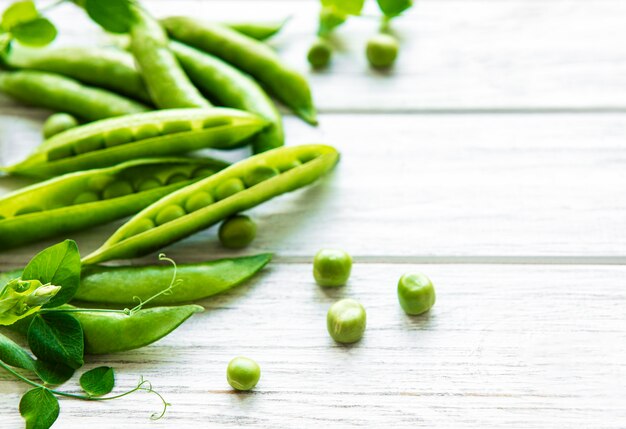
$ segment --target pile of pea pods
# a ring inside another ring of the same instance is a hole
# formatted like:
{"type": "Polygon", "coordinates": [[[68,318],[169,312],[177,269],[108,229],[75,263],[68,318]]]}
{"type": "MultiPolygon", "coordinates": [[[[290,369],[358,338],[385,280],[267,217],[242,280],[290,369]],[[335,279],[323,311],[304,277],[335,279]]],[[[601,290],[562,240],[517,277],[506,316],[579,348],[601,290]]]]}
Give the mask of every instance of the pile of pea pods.
{"type": "MultiPolygon", "coordinates": [[[[58,47],[30,48],[15,46],[3,61],[0,71],[0,92],[28,105],[54,111],[43,126],[44,141],[27,157],[12,165],[0,167],[1,174],[30,177],[38,182],[0,197],[0,251],[53,238],[71,239],[73,233],[123,218],[131,217],[97,249],[82,258],[82,281],[74,300],[95,305],[130,306],[137,299],[166,307],[148,308],[126,319],[118,314],[79,314],[85,333],[87,353],[108,353],[144,346],[164,336],[195,312],[195,307],[174,305],[218,294],[247,280],[271,261],[270,253],[187,265],[139,267],[98,265],[109,261],[139,257],[161,249],[188,236],[222,222],[219,237],[225,247],[244,248],[253,238],[257,228],[242,212],[279,195],[311,184],[335,167],[340,155],[332,146],[318,144],[286,146],[282,118],[272,98],[277,99],[310,125],[318,124],[308,80],[283,63],[264,41],[279,31],[284,23],[242,24],[219,24],[186,17],[154,18],[136,3],[126,49],[111,47],[58,47]],[[200,154],[203,149],[228,150],[250,145],[254,155],[232,164],[200,154]],[[175,271],[181,282],[173,293],[158,295],[175,271]],[[128,333],[114,342],[97,341],[100,335],[110,338],[102,329],[128,333]],[[149,334],[141,333],[150,325],[149,334]]],[[[20,275],[19,270],[0,277],[5,281],[20,275]]]]}

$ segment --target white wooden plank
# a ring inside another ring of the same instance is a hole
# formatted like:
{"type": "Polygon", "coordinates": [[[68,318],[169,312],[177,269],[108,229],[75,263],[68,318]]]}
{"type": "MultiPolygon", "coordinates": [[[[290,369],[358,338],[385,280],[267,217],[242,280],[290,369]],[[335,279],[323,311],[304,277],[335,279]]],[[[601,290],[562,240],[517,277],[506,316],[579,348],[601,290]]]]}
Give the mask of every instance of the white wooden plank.
{"type": "MultiPolygon", "coordinates": [[[[209,310],[192,318],[173,334],[147,348],[131,352],[89,359],[87,368],[108,363],[118,370],[119,389],[129,388],[143,374],[173,404],[165,418],[157,423],[149,420],[150,413],[159,409],[157,398],[141,393],[120,401],[96,404],[62,399],[58,428],[95,427],[235,427],[239,425],[261,428],[326,427],[491,427],[536,428],[573,427],[622,428],[626,417],[623,401],[626,391],[626,296],[623,287],[625,267],[563,266],[415,265],[355,264],[349,285],[328,291],[313,284],[310,264],[280,264],[271,266],[255,282],[203,303],[209,310]],[[326,334],[325,313],[332,302],[343,297],[357,298],[368,310],[368,328],[363,341],[351,347],[337,346],[326,334]],[[410,318],[403,314],[397,302],[395,288],[398,277],[407,270],[422,270],[429,274],[437,286],[438,302],[428,315],[410,318]],[[257,389],[251,394],[234,394],[224,380],[227,361],[236,355],[250,356],[260,363],[263,375],[257,389]]],[[[22,427],[16,406],[25,387],[0,374],[0,413],[3,429],[22,427]]]]}
{"type": "MultiPolygon", "coordinates": [[[[497,109],[526,110],[538,109],[557,110],[625,110],[626,58],[622,53],[621,42],[626,36],[622,18],[626,13],[626,3],[614,0],[564,1],[420,0],[406,16],[398,19],[395,27],[402,40],[402,49],[397,66],[390,74],[373,72],[368,67],[363,53],[366,39],[377,30],[377,18],[352,19],[337,32],[337,43],[342,46],[331,68],[321,73],[310,73],[305,57],[308,47],[314,38],[319,1],[284,1],[230,0],[226,2],[181,0],[175,1],[155,0],[148,3],[149,9],[159,16],[192,12],[195,16],[218,20],[269,20],[291,15],[293,19],[282,34],[273,42],[287,63],[309,74],[313,86],[316,103],[322,111],[396,111],[497,109]]],[[[69,4],[52,11],[51,16],[61,29],[60,43],[89,43],[102,38],[95,25],[87,20],[81,11],[69,4]]],[[[368,15],[379,15],[372,2],[368,15]]]]}
{"type": "MultiPolygon", "coordinates": [[[[379,261],[456,257],[622,257],[626,256],[626,243],[619,238],[626,227],[623,197],[626,190],[626,147],[623,142],[626,118],[621,115],[322,115],[320,128],[312,128],[291,117],[286,121],[289,144],[326,142],[336,145],[343,155],[334,173],[315,186],[271,201],[250,211],[259,224],[258,238],[246,252],[271,251],[288,260],[309,260],[320,247],[335,246],[344,248],[360,259],[379,261]]],[[[14,117],[0,119],[0,140],[14,143],[2,145],[2,163],[17,160],[37,139],[39,123],[34,120],[14,117]]],[[[224,251],[216,241],[215,227],[167,249],[176,258],[197,260],[236,253],[224,251]]],[[[85,252],[98,246],[119,226],[120,222],[72,236],[85,252]]],[[[48,242],[0,253],[0,266],[12,266],[21,264],[48,242]]],[[[1,193],[16,186],[11,179],[0,179],[1,193]]],[[[242,151],[229,156],[243,156],[242,151]]]]}

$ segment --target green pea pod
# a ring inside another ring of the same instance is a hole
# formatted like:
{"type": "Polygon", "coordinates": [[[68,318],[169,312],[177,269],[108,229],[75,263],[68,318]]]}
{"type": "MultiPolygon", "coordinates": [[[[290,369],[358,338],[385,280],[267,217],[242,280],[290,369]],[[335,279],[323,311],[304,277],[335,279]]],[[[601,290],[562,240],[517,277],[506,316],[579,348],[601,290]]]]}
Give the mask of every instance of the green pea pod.
{"type": "MultiPolygon", "coordinates": [[[[202,312],[204,307],[196,305],[183,305],[185,306],[157,307],[143,309],[130,316],[121,313],[87,312],[74,312],[70,313],[81,323],[84,334],[86,354],[106,354],[132,350],[146,346],[160,339],[169,334],[195,313],[202,312]]],[[[65,305],[60,309],[76,309],[76,307],[65,305]]]]}
{"type": "MultiPolygon", "coordinates": [[[[153,265],[144,267],[130,266],[113,267],[101,266],[88,266],[83,270],[80,288],[73,299],[80,301],[129,306],[136,304],[136,297],[144,301],[168,287],[174,272],[174,267],[170,266],[153,265]]],[[[161,295],[150,301],[150,305],[168,305],[199,300],[225,291],[243,283],[264,267],[271,260],[272,254],[261,254],[257,255],[189,264],[177,265],[176,278],[182,282],[175,287],[171,293],[161,295]]]]}
{"type": "Polygon", "coordinates": [[[284,137],[281,116],[274,104],[264,91],[253,79],[226,63],[210,55],[177,42],[171,42],[170,46],[191,79],[204,93],[222,105],[248,111],[268,120],[271,125],[253,137],[251,141],[255,154],[284,145],[284,137]]]}
{"type": "Polygon", "coordinates": [[[135,257],[149,253],[213,225],[226,217],[251,208],[274,197],[310,184],[332,169],[339,159],[339,154],[334,148],[324,145],[304,145],[300,146],[278,148],[243,160],[206,179],[181,189],[163,198],[140,212],[121,227],[98,249],[83,259],[83,264],[95,264],[114,259],[135,257]],[[204,205],[190,204],[193,200],[207,196],[204,205]]]}
{"type": "Polygon", "coordinates": [[[266,40],[280,32],[284,26],[289,20],[291,18],[286,18],[281,21],[265,22],[232,22],[223,24],[249,37],[261,41],[266,40]]]}
{"type": "Polygon", "coordinates": [[[108,222],[134,214],[167,194],[210,175],[229,164],[208,158],[153,158],[126,162],[109,168],[90,170],[68,174],[23,188],[5,196],[0,199],[0,250],[60,235],[64,235],[108,222]]]}
{"type": "Polygon", "coordinates": [[[87,121],[92,121],[119,116],[128,115],[148,111],[147,107],[137,102],[99,88],[95,88],[83,85],[75,80],[57,74],[26,70],[0,73],[0,91],[22,102],[35,106],[72,114],[87,121]]]}
{"type": "Polygon", "coordinates": [[[208,107],[210,104],[193,85],[185,74],[168,46],[169,41],[160,24],[139,7],[135,7],[135,19],[130,31],[131,39],[130,48],[142,74],[154,103],[160,108],[208,107]]]}
{"type": "Polygon", "coordinates": [[[304,77],[296,71],[285,66],[275,52],[269,47],[263,43],[248,37],[223,25],[208,23],[185,17],[171,17],[160,21],[171,37],[189,45],[221,58],[254,77],[272,93],[294,111],[299,117],[312,124],[317,124],[316,113],[308,83],[304,77]]]}
{"type": "Polygon", "coordinates": [[[252,114],[233,109],[219,108],[205,109],[174,109],[150,112],[99,121],[70,129],[54,136],[43,143],[24,161],[4,170],[10,173],[34,177],[49,177],[73,171],[110,166],[125,161],[138,158],[175,155],[205,148],[228,149],[241,146],[246,140],[267,125],[266,121],[252,114]]]}
{"type": "Polygon", "coordinates": [[[69,77],[86,84],[106,89],[140,101],[147,104],[153,104],[142,77],[135,67],[132,56],[125,52],[114,49],[83,47],[78,46],[72,47],[41,48],[37,49],[16,46],[11,49],[10,54],[6,60],[9,67],[20,69],[38,70],[44,72],[55,73],[69,77]]]}

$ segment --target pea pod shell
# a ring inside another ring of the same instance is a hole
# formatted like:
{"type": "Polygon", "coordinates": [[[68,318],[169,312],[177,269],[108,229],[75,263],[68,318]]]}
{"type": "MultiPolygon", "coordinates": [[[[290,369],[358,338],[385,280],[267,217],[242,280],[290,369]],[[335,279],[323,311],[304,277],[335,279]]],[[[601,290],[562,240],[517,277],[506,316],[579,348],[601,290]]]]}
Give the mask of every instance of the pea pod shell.
{"type": "Polygon", "coordinates": [[[235,164],[208,178],[186,187],[165,197],[143,210],[121,227],[98,249],[83,259],[83,264],[93,264],[115,259],[136,257],[161,248],[206,228],[229,216],[246,210],[283,193],[289,192],[312,183],[334,167],[339,158],[339,154],[334,148],[324,145],[303,145],[292,147],[281,147],[246,159],[235,164]],[[165,208],[172,206],[182,206],[186,200],[198,192],[209,191],[214,192],[217,186],[233,179],[240,180],[248,171],[260,166],[275,166],[281,172],[281,166],[290,164],[300,160],[301,164],[203,208],[138,234],[135,233],[138,224],[155,217],[165,208]]]}
{"type": "MultiPolygon", "coordinates": [[[[81,301],[132,306],[136,301],[135,297],[145,300],[157,294],[168,286],[172,278],[174,268],[170,266],[120,267],[88,266],[83,271],[80,288],[73,299],[81,301]]],[[[266,265],[271,259],[271,253],[191,264],[177,265],[177,279],[181,280],[181,284],[175,287],[171,294],[164,294],[151,301],[150,305],[166,305],[192,301],[208,297],[223,292],[240,284],[249,279],[266,265]]]]}
{"type": "Polygon", "coordinates": [[[281,116],[273,102],[261,87],[247,75],[219,59],[203,52],[178,42],[172,41],[170,45],[173,51],[192,80],[202,91],[222,105],[239,109],[257,114],[270,122],[270,126],[251,138],[254,152],[259,153],[284,145],[284,136],[281,116]]]}
{"type": "Polygon", "coordinates": [[[255,115],[234,109],[220,108],[208,108],[206,109],[173,109],[149,112],[98,121],[68,130],[52,137],[37,148],[26,160],[5,169],[8,173],[36,177],[49,177],[73,171],[110,166],[133,159],[148,157],[170,156],[206,148],[230,149],[245,144],[245,140],[261,130],[268,124],[265,120],[255,115]],[[160,135],[132,138],[123,144],[107,147],[101,146],[93,150],[80,153],[75,153],[75,146],[90,139],[100,139],[117,132],[137,133],[147,127],[164,128],[169,124],[185,123],[190,125],[190,130],[160,135]],[[51,159],[51,154],[59,151],[68,155],[59,159],[51,159]]]}
{"type": "Polygon", "coordinates": [[[281,31],[290,18],[286,18],[281,21],[265,22],[230,22],[223,24],[234,30],[256,40],[263,41],[275,35],[281,31]]]}
{"type": "MultiPolygon", "coordinates": [[[[84,334],[86,354],[106,354],[127,351],[143,347],[155,342],[169,334],[195,313],[202,312],[204,307],[196,305],[183,305],[185,306],[155,307],[141,310],[131,316],[120,313],[86,312],[76,312],[70,313],[81,323],[84,334]]],[[[61,308],[71,309],[76,308],[67,304],[61,308]]]]}
{"type": "Polygon", "coordinates": [[[254,77],[272,93],[303,119],[312,124],[317,124],[316,112],[312,99],[310,87],[304,76],[283,64],[275,52],[265,44],[241,34],[234,30],[222,25],[202,21],[187,17],[169,17],[160,21],[171,37],[184,43],[221,58],[254,77]]]}
{"type": "Polygon", "coordinates": [[[87,121],[92,121],[119,116],[128,115],[148,111],[147,107],[139,103],[103,89],[86,86],[73,79],[56,74],[26,70],[7,72],[0,72],[0,91],[20,101],[35,106],[72,114],[87,121]]]}
{"type": "Polygon", "coordinates": [[[171,192],[200,179],[191,177],[187,180],[112,198],[74,204],[62,204],[63,199],[76,193],[78,188],[85,188],[89,182],[101,179],[109,179],[133,171],[148,171],[152,174],[164,173],[182,168],[197,169],[205,167],[218,171],[229,164],[212,159],[196,158],[155,158],[131,161],[112,167],[68,174],[20,189],[0,199],[0,250],[60,235],[64,235],[132,215],[171,192]],[[53,204],[59,206],[52,209],[39,211],[19,216],[12,216],[21,206],[39,204],[43,209],[47,205],[53,204]]]}

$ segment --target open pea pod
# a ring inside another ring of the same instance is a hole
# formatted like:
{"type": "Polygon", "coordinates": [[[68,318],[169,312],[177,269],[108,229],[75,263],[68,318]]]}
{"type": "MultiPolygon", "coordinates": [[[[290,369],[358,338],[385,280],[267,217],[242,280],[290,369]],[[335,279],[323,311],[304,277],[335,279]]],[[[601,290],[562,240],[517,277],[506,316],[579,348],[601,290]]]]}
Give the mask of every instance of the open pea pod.
{"type": "Polygon", "coordinates": [[[189,152],[205,148],[230,149],[246,144],[245,140],[261,130],[267,125],[267,121],[255,115],[234,109],[222,108],[208,108],[192,109],[171,109],[131,115],[103,120],[70,129],[54,136],[44,142],[25,160],[4,170],[10,173],[36,177],[49,177],[69,172],[110,166],[128,160],[146,157],[167,156],[189,152]]]}
{"type": "Polygon", "coordinates": [[[233,214],[246,210],[283,193],[289,192],[312,183],[334,167],[339,159],[339,153],[332,147],[324,145],[303,145],[292,147],[282,147],[250,157],[235,164],[208,178],[181,189],[163,198],[140,212],[121,227],[98,249],[83,259],[83,264],[93,264],[115,259],[135,257],[149,253],[206,228],[233,214]]]}
{"type": "Polygon", "coordinates": [[[71,173],[20,189],[0,199],[0,249],[5,249],[51,237],[64,234],[102,224],[127,216],[132,215],[171,192],[204,178],[226,167],[227,163],[209,158],[151,158],[126,162],[112,167],[71,173]]]}

